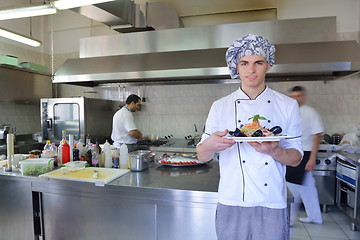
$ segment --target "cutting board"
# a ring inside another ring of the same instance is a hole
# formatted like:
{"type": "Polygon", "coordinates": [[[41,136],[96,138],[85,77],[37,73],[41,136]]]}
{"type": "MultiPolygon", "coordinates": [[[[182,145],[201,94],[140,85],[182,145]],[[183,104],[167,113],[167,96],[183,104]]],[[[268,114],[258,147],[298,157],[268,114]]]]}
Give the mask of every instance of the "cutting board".
{"type": "Polygon", "coordinates": [[[75,171],[69,171],[66,173],[62,173],[61,169],[59,169],[40,175],[39,177],[46,179],[51,179],[68,180],[73,181],[88,182],[95,183],[96,186],[103,186],[108,183],[121,176],[129,172],[129,170],[125,169],[102,168],[93,167],[90,167],[75,171]],[[98,177],[97,179],[93,178],[94,173],[94,169],[98,171],[98,177]]]}

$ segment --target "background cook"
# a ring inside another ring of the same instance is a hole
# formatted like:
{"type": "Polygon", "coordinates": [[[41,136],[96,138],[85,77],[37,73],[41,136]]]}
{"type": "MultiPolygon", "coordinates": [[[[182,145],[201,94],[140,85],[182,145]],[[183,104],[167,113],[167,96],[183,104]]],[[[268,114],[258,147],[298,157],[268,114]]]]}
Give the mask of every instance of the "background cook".
{"type": "Polygon", "coordinates": [[[124,142],[128,147],[129,152],[135,149],[133,145],[137,143],[137,141],[142,139],[142,134],[137,128],[134,119],[133,113],[139,110],[141,106],[141,98],[134,94],[132,94],[127,97],[126,101],[126,105],[124,106],[115,113],[113,117],[112,130],[111,138],[115,142],[112,144],[116,147],[120,147],[124,142]]]}

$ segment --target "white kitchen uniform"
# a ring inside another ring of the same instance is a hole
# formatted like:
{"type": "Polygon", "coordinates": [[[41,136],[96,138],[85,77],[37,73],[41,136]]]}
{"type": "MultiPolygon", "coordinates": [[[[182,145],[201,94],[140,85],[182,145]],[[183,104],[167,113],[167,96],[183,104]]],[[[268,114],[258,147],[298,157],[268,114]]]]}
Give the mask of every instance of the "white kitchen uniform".
{"type": "MultiPolygon", "coordinates": [[[[292,208],[291,212],[292,218],[292,224],[294,221],[294,217],[296,217],[299,208],[302,201],[303,202],[308,218],[313,222],[322,223],[322,218],[320,210],[319,203],[318,195],[312,171],[305,171],[304,178],[302,184],[295,184],[287,182],[287,185],[292,193],[294,197],[294,204],[292,204],[292,208]]],[[[311,152],[313,141],[313,137],[315,134],[322,133],[324,129],[322,122],[321,117],[317,111],[313,108],[307,105],[302,105],[300,108],[301,117],[302,121],[302,127],[303,131],[302,138],[303,150],[311,152]]]]}
{"type": "MultiPolygon", "coordinates": [[[[241,143],[237,143],[231,147],[219,153],[220,179],[218,193],[220,203],[225,205],[249,207],[259,206],[278,209],[286,208],[287,204],[287,194],[285,180],[286,167],[272,158],[271,156],[258,152],[246,142],[241,143]]],[[[301,136],[301,127],[299,107],[296,101],[280,93],[274,91],[267,87],[256,99],[252,100],[240,89],[231,94],[214,102],[210,110],[206,123],[205,133],[202,137],[203,142],[211,134],[217,131],[223,131],[226,129],[233,131],[242,124],[246,124],[250,122],[249,118],[259,114],[268,120],[260,120],[260,124],[267,128],[271,128],[275,126],[279,126],[283,129],[283,133],[292,137],[301,136]]],[[[282,139],[278,145],[286,149],[295,148],[302,154],[301,137],[289,139],[282,139]]]]}
{"type": "Polygon", "coordinates": [[[124,106],[114,114],[113,119],[112,128],[112,132],[111,137],[114,142],[113,145],[116,147],[120,147],[122,143],[129,144],[134,144],[138,141],[127,133],[132,130],[136,130],[137,129],[132,112],[125,106],[124,106]]]}

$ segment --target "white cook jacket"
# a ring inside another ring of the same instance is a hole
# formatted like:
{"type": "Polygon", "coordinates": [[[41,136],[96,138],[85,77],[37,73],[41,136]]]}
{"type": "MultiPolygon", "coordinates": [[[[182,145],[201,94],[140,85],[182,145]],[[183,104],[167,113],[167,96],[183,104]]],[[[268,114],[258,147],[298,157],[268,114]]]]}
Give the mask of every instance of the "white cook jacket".
{"type": "MultiPolygon", "coordinates": [[[[219,153],[220,179],[218,191],[219,203],[234,206],[243,206],[247,207],[258,206],[281,209],[287,207],[287,193],[285,181],[286,166],[278,162],[268,155],[258,152],[252,147],[245,142],[241,143],[237,143],[231,147],[219,153]]],[[[267,128],[278,126],[282,128],[284,134],[291,136],[301,136],[301,121],[299,108],[296,101],[280,93],[273,91],[267,87],[256,99],[251,100],[240,88],[235,92],[214,102],[210,110],[206,123],[206,128],[201,140],[200,144],[211,134],[217,131],[223,131],[226,129],[233,131],[242,124],[250,123],[253,120],[247,120],[253,116],[259,114],[268,120],[260,120],[260,124],[267,128]]],[[[286,149],[295,148],[302,154],[301,137],[290,139],[282,139],[278,145],[286,149]]]]}
{"type": "Polygon", "coordinates": [[[314,135],[317,134],[324,132],[324,128],[322,122],[321,117],[317,111],[313,108],[307,105],[303,105],[300,107],[300,111],[302,122],[302,138],[303,150],[306,151],[310,151],[312,150],[313,140],[314,135]]]}
{"type": "Polygon", "coordinates": [[[123,143],[128,144],[133,144],[137,142],[137,139],[134,138],[129,135],[129,131],[137,129],[137,128],[135,124],[132,112],[126,107],[123,107],[115,113],[113,117],[112,130],[111,138],[115,142],[112,144],[116,147],[121,147],[119,146],[123,143]]]}

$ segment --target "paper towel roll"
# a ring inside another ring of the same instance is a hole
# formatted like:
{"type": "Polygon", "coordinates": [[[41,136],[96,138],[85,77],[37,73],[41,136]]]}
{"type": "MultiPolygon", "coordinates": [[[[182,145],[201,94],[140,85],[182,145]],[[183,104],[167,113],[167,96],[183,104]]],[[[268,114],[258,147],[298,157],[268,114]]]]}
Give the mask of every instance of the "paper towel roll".
{"type": "Polygon", "coordinates": [[[69,134],[69,138],[70,154],[70,161],[73,161],[73,157],[74,141],[74,136],[73,134],[69,134]]]}
{"type": "Polygon", "coordinates": [[[12,159],[12,157],[14,154],[14,134],[9,134],[11,133],[7,134],[7,153],[8,165],[10,169],[12,165],[11,161],[12,159]]]}

